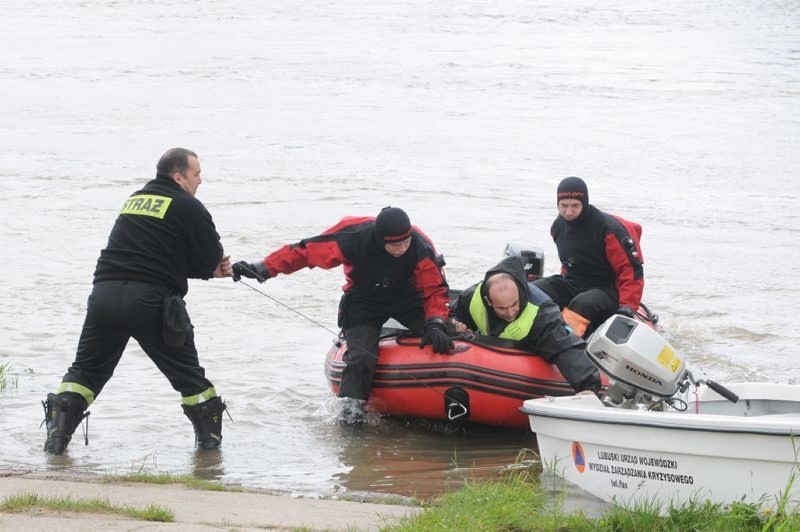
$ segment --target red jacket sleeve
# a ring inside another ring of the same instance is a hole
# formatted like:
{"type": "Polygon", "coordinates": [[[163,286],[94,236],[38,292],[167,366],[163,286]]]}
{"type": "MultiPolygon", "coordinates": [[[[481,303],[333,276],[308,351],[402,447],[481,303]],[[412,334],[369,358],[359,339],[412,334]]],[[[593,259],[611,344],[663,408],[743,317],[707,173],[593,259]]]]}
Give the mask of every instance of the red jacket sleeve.
{"type": "Polygon", "coordinates": [[[330,269],[345,263],[345,258],[335,236],[342,228],[368,221],[373,218],[345,217],[339,223],[323,232],[322,235],[293,244],[286,245],[266,256],[263,261],[272,277],[279,273],[290,274],[300,269],[318,267],[325,269],[330,269]],[[326,236],[332,236],[332,238],[322,238],[326,236]]]}
{"type": "Polygon", "coordinates": [[[325,269],[331,269],[343,263],[344,258],[338,245],[334,240],[326,242],[316,242],[303,245],[297,244],[288,244],[268,255],[263,261],[271,277],[279,273],[290,274],[300,269],[318,267],[325,269]]]}
{"type": "Polygon", "coordinates": [[[431,258],[427,257],[417,263],[414,271],[416,287],[420,290],[424,299],[423,303],[426,320],[434,317],[438,317],[446,321],[449,313],[449,307],[448,286],[440,269],[431,258]]]}
{"type": "Polygon", "coordinates": [[[635,311],[639,308],[642,296],[644,285],[644,279],[642,275],[637,273],[635,268],[627,254],[623,248],[622,244],[614,233],[607,233],[605,236],[605,246],[608,259],[615,273],[616,278],[615,282],[619,295],[619,306],[626,306],[635,311]]]}
{"type": "Polygon", "coordinates": [[[415,285],[423,296],[423,305],[426,320],[435,317],[447,320],[449,313],[449,298],[448,294],[449,288],[442,269],[435,262],[436,251],[429,238],[415,226],[415,231],[427,242],[433,252],[433,257],[425,256],[415,265],[414,272],[415,285]]]}

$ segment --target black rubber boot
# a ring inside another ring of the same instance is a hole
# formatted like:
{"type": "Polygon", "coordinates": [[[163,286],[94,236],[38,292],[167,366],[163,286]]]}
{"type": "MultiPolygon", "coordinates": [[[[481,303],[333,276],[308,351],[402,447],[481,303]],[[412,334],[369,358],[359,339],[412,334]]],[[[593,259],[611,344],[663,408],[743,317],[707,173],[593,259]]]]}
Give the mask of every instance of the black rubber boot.
{"type": "Polygon", "coordinates": [[[348,397],[343,397],[341,401],[341,408],[339,416],[339,422],[346,424],[360,424],[365,421],[366,411],[366,401],[361,399],[356,399],[348,397]]]}
{"type": "Polygon", "coordinates": [[[78,393],[70,392],[64,392],[57,394],[48,394],[47,400],[42,402],[44,408],[47,437],[43,450],[52,454],[61,454],[65,452],[75,430],[84,418],[90,414],[86,409],[88,405],[86,399],[78,393]]]}
{"type": "Polygon", "coordinates": [[[215,449],[221,444],[222,436],[222,414],[227,408],[224,402],[217,396],[207,401],[193,405],[182,404],[183,411],[192,423],[195,431],[196,441],[197,445],[204,449],[215,449]]]}

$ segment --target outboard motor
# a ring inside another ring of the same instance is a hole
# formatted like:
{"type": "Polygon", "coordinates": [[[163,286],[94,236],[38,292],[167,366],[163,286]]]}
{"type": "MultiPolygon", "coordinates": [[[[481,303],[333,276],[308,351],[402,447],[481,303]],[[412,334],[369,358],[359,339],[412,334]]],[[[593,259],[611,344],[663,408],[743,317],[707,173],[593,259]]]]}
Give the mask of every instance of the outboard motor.
{"type": "Polygon", "coordinates": [[[542,248],[532,246],[508,243],[503,253],[503,257],[516,256],[521,258],[523,262],[523,267],[529,282],[533,281],[542,277],[544,269],[544,254],[542,248]]]}
{"type": "Polygon", "coordinates": [[[738,397],[724,387],[708,379],[696,377],[687,366],[685,361],[659,333],[644,323],[621,315],[615,315],[598,327],[588,340],[586,353],[596,366],[609,377],[610,384],[603,398],[605,406],[624,408],[656,408],[663,402],[672,405],[682,402],[676,396],[685,392],[691,384],[704,384],[732,402],[736,402],[738,397]]]}
{"type": "Polygon", "coordinates": [[[626,407],[631,402],[650,404],[675,395],[680,389],[686,373],[685,362],[662,336],[647,325],[625,316],[615,315],[602,324],[590,337],[587,343],[587,354],[600,370],[609,376],[610,384],[602,400],[609,406],[626,407]]]}

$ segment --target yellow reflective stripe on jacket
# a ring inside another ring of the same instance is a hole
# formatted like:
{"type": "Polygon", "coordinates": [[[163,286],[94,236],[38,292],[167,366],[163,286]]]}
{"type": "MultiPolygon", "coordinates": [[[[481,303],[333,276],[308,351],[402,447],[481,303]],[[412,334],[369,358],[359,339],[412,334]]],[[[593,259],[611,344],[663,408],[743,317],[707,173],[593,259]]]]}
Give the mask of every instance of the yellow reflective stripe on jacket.
{"type": "Polygon", "coordinates": [[[199,394],[182,398],[182,403],[190,406],[205,402],[217,396],[216,392],[214,387],[210,387],[204,391],[199,394]]]}
{"type": "MultiPolygon", "coordinates": [[[[538,307],[527,301],[523,312],[513,321],[508,324],[498,338],[518,341],[524,339],[529,334],[538,311],[538,307]]],[[[481,335],[489,335],[488,318],[488,314],[486,306],[480,294],[481,292],[482,283],[478,283],[470,301],[469,312],[481,335]]]]}
{"type": "Polygon", "coordinates": [[[91,405],[95,398],[94,392],[86,387],[73,382],[63,382],[57,387],[56,394],[64,392],[71,392],[80,394],[87,402],[87,407],[91,405]]]}
{"type": "Polygon", "coordinates": [[[145,194],[132,196],[124,203],[120,213],[123,214],[142,215],[154,217],[159,219],[163,219],[171,203],[172,198],[164,196],[145,194]]]}

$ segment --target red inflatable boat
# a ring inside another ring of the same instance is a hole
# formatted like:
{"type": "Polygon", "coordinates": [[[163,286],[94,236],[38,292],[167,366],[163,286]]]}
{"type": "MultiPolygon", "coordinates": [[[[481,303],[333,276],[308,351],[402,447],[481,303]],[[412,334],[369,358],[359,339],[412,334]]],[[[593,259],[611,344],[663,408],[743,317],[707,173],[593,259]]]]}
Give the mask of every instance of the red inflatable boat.
{"type": "MultiPolygon", "coordinates": [[[[430,347],[419,349],[419,338],[411,337],[406,329],[384,328],[368,406],[381,415],[469,422],[529,430],[528,415],[518,412],[524,400],[538,397],[574,395],[574,391],[555,366],[534,355],[513,348],[509,341],[472,334],[454,338],[456,348],[451,355],[434,354],[430,347]]],[[[540,248],[508,244],[503,256],[516,255],[523,259],[529,281],[542,276],[544,256],[540,248]]],[[[344,362],[346,343],[339,338],[328,352],[325,363],[325,374],[334,394],[338,394],[344,362]]],[[[643,305],[636,314],[638,319],[654,327],[658,318],[643,305]]],[[[607,377],[601,373],[603,386],[607,385],[607,377]]]]}
{"type": "MultiPolygon", "coordinates": [[[[430,347],[419,349],[419,338],[407,336],[407,331],[396,329],[384,329],[384,336],[380,343],[378,360],[368,404],[372,409],[382,415],[470,422],[523,429],[529,428],[528,416],[518,412],[524,400],[547,395],[562,396],[575,394],[573,390],[555,366],[536,356],[504,346],[505,341],[476,335],[455,340],[456,348],[451,355],[434,354],[430,347]]],[[[336,341],[326,356],[325,373],[334,394],[338,393],[346,349],[344,341],[336,341]]]]}

